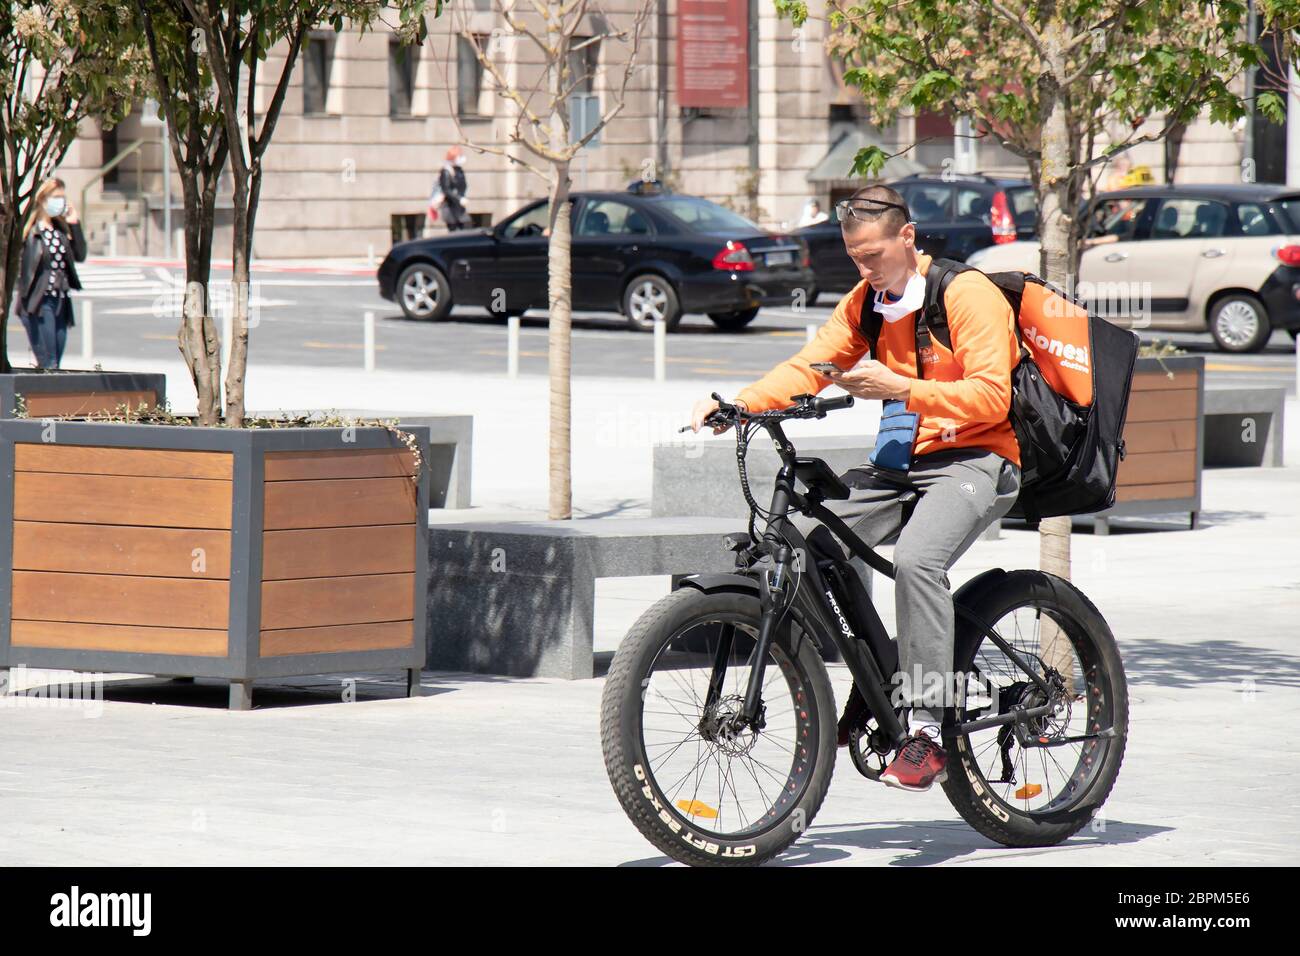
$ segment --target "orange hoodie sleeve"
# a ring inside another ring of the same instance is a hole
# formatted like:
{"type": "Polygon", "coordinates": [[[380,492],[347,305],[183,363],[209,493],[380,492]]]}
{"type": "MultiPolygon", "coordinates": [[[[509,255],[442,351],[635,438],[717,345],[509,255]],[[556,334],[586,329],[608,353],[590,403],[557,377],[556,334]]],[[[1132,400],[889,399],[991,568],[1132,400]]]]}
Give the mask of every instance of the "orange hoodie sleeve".
{"type": "Polygon", "coordinates": [[[735,400],[744,402],[751,411],[763,411],[788,407],[794,395],[818,393],[830,384],[830,379],[810,368],[813,362],[830,362],[842,369],[848,369],[855,365],[868,350],[868,342],[860,332],[858,321],[867,283],[863,281],[840,300],[830,318],[818,331],[815,337],[792,358],[778,365],[756,382],[740,391],[735,400]]]}
{"type": "Polygon", "coordinates": [[[1009,304],[992,282],[979,273],[967,272],[955,277],[947,290],[945,304],[954,357],[962,369],[962,378],[955,381],[916,380],[912,383],[907,410],[928,416],[970,422],[1000,422],[1008,417],[1011,397],[1011,371],[1016,358],[1014,337],[1009,332],[1014,318],[1009,304]]]}

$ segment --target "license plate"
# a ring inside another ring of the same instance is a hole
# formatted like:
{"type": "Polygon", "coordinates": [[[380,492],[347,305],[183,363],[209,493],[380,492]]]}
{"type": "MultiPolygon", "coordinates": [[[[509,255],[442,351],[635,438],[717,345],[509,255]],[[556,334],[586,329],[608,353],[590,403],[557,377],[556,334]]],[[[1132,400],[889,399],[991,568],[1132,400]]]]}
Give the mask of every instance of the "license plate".
{"type": "Polygon", "coordinates": [[[766,254],[766,262],[768,266],[788,265],[793,263],[793,254],[790,252],[775,252],[766,254]]]}

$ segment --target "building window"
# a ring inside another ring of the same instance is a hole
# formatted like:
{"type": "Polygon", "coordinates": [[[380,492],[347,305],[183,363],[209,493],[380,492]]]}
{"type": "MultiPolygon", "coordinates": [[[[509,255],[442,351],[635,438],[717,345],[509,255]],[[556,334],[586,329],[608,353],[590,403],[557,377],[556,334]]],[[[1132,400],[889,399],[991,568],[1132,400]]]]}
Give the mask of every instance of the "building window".
{"type": "Polygon", "coordinates": [[[832,126],[841,123],[856,123],[856,119],[852,105],[838,104],[831,104],[829,107],[829,121],[832,126]]]}
{"type": "Polygon", "coordinates": [[[458,36],[458,57],[457,76],[458,112],[461,117],[475,117],[481,115],[479,106],[482,89],[483,69],[476,52],[476,43],[479,50],[484,49],[491,38],[484,36],[476,36],[473,42],[463,36],[458,36]]]}
{"type": "Polygon", "coordinates": [[[567,60],[567,68],[563,83],[563,88],[577,94],[590,95],[594,94],[594,80],[599,63],[599,40],[592,41],[590,37],[572,37],[567,60]]]}
{"type": "Polygon", "coordinates": [[[391,116],[410,116],[412,112],[412,102],[419,59],[420,45],[403,45],[394,37],[389,38],[389,110],[391,116]]]}
{"type": "Polygon", "coordinates": [[[309,39],[302,52],[303,62],[303,114],[316,114],[325,112],[334,50],[335,36],[331,33],[309,34],[309,39]]]}
{"type": "Polygon", "coordinates": [[[393,244],[421,237],[423,232],[425,213],[414,213],[412,214],[390,214],[391,234],[393,244]]]}

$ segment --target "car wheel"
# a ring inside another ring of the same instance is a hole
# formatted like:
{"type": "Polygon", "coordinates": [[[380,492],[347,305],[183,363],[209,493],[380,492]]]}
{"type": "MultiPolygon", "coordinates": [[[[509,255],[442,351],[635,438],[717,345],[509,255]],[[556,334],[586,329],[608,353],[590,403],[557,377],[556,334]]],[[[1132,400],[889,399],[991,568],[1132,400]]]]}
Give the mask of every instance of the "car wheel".
{"type": "Polygon", "coordinates": [[[441,271],[429,263],[415,263],[403,270],[397,282],[398,301],[405,315],[412,320],[435,321],[444,318],[451,311],[452,301],[450,285],[441,271]]]}
{"type": "Polygon", "coordinates": [[[1232,294],[1217,300],[1210,309],[1209,328],[1220,349],[1229,352],[1240,353],[1260,351],[1269,339],[1272,330],[1267,313],[1262,303],[1256,297],[1246,294],[1232,294]]]}
{"type": "Polygon", "coordinates": [[[734,312],[720,313],[708,313],[709,317],[720,329],[729,331],[741,329],[750,323],[758,314],[759,307],[734,312]]]}
{"type": "Polygon", "coordinates": [[[681,320],[682,313],[677,294],[671,283],[660,275],[647,273],[634,277],[623,291],[623,311],[630,325],[638,331],[652,331],[655,320],[662,319],[665,323],[668,331],[674,330],[681,320]]]}

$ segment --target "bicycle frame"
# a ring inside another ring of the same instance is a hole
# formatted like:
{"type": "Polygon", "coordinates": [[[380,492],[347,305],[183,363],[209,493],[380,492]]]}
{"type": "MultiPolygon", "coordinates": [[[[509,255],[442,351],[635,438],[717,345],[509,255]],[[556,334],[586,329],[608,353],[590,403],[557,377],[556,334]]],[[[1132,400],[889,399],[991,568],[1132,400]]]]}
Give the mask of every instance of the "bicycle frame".
{"type": "MultiPolygon", "coordinates": [[[[810,555],[807,540],[786,516],[792,509],[819,521],[858,558],[891,580],[896,578],[895,566],[860,539],[846,523],[823,505],[821,495],[812,489],[805,495],[796,490],[796,450],[785,435],[779,419],[761,422],[774,442],[782,464],[775,481],[767,523],[753,550],[773,557],[771,572],[758,575],[762,616],[741,718],[752,726],[761,726],[761,691],[768,652],[786,612],[796,606],[804,618],[816,621],[837,647],[881,730],[898,746],[907,734],[887,694],[893,675],[885,675],[866,635],[854,635],[839,611],[827,599],[828,586],[810,556],[795,567],[796,554],[810,555]],[[787,593],[792,575],[798,575],[795,594],[787,593]]],[[[1053,690],[1033,666],[994,630],[960,603],[954,603],[956,613],[971,623],[1003,651],[1050,700],[1053,690]]],[[[954,730],[963,734],[998,725],[1014,724],[1018,739],[1026,736],[1020,731],[1028,720],[1049,714],[1055,709],[1051,703],[1032,708],[1013,708],[1012,712],[958,724],[954,730]]],[[[731,631],[724,634],[715,659],[709,697],[713,698],[731,652],[731,631]]],[[[888,641],[888,635],[871,599],[859,609],[869,629],[888,641]]]]}

